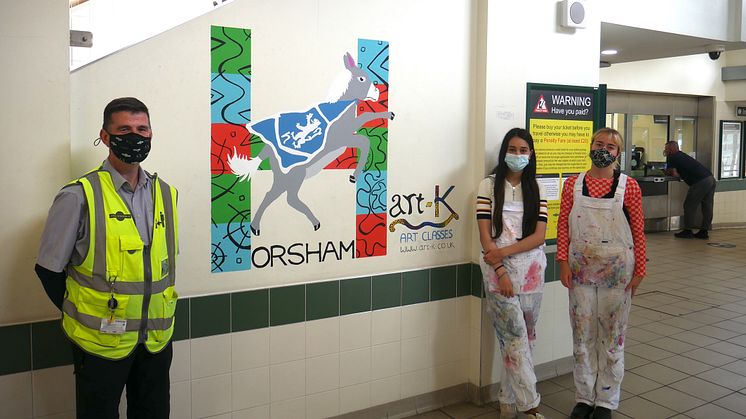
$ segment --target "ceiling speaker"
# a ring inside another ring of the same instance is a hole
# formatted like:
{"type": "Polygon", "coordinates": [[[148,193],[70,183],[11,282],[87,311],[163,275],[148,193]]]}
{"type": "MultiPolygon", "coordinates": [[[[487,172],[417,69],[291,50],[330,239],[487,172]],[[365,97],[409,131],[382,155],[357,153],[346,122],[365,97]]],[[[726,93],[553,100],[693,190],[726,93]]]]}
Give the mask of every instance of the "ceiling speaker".
{"type": "Polygon", "coordinates": [[[570,28],[586,28],[586,5],[584,0],[563,0],[560,5],[561,21],[562,26],[570,28]]]}

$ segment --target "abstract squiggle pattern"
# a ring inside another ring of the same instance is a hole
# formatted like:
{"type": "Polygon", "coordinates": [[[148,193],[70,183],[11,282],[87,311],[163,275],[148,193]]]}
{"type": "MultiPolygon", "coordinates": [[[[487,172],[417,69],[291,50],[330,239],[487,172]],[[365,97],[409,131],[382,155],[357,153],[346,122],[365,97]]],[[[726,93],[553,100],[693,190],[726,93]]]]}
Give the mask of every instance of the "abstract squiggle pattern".
{"type": "MultiPolygon", "coordinates": [[[[370,151],[368,160],[365,164],[363,175],[358,177],[356,184],[356,257],[359,258],[385,255],[387,248],[387,172],[388,136],[388,120],[378,119],[366,124],[357,132],[370,138],[370,151]]],[[[390,88],[388,79],[389,53],[389,45],[386,41],[358,39],[358,65],[367,71],[379,91],[379,101],[366,101],[358,105],[358,114],[369,112],[388,112],[388,97],[390,88]]],[[[348,162],[349,154],[344,154],[333,163],[340,165],[348,162]]]]}
{"type": "Polygon", "coordinates": [[[249,227],[251,213],[250,182],[239,182],[237,176],[233,175],[227,163],[228,157],[237,154],[255,157],[260,150],[261,142],[257,136],[250,134],[244,126],[251,118],[251,31],[247,29],[211,26],[211,218],[211,272],[226,272],[251,269],[251,233],[249,227]]]}

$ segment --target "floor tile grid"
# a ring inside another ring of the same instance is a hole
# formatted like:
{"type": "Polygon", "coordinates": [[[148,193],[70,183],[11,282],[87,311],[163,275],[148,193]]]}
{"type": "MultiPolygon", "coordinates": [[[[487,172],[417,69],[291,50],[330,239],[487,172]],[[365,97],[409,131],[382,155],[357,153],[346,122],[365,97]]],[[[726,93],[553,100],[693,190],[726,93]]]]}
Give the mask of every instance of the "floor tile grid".
{"type": "MultiPolygon", "coordinates": [[[[623,382],[620,407],[613,418],[746,418],[746,258],[741,257],[746,244],[746,229],[714,230],[709,241],[674,239],[670,233],[648,234],[648,274],[633,302],[626,351],[626,375],[623,382]],[[707,243],[732,243],[738,247],[728,249],[713,247],[707,243]]],[[[570,374],[538,383],[542,399],[541,411],[548,418],[566,418],[574,403],[574,385],[570,374]]],[[[439,409],[437,418],[497,418],[498,404],[489,405],[494,411],[469,410],[475,406],[464,405],[439,409]]]]}

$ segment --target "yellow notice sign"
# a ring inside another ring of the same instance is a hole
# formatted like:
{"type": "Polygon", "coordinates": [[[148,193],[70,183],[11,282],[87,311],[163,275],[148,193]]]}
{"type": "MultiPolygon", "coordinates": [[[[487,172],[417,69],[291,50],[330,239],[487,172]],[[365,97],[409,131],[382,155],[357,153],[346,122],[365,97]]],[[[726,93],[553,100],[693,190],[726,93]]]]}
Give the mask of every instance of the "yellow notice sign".
{"type": "MultiPolygon", "coordinates": [[[[567,120],[531,119],[529,129],[534,139],[534,144],[537,161],[537,175],[555,175],[564,180],[564,174],[576,174],[590,169],[590,161],[589,157],[590,143],[593,132],[593,121],[581,120],[567,120]]],[[[548,218],[546,239],[553,239],[557,238],[557,222],[559,213],[561,193],[553,194],[548,194],[548,218]]],[[[557,189],[561,191],[561,184],[557,189]]]]}
{"type": "Polygon", "coordinates": [[[534,143],[537,160],[537,174],[549,174],[578,173],[588,170],[590,166],[590,160],[588,156],[590,148],[590,142],[593,131],[593,121],[556,120],[544,119],[531,119],[529,129],[534,139],[534,143]]]}

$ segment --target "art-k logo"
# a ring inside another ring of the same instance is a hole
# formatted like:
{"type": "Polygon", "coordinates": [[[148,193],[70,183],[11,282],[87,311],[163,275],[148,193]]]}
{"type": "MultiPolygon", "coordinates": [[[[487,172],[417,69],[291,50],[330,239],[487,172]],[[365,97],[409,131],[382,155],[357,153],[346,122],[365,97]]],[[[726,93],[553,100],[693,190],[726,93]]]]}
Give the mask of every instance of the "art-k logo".
{"type": "Polygon", "coordinates": [[[394,219],[389,225],[389,232],[395,232],[397,225],[401,225],[410,230],[418,230],[424,227],[445,228],[452,220],[458,220],[459,216],[447,201],[448,197],[454,189],[456,185],[451,185],[441,196],[440,191],[440,185],[435,185],[434,190],[434,196],[432,200],[426,200],[422,193],[400,194],[393,195],[391,199],[391,207],[388,214],[394,219]],[[433,219],[414,224],[406,218],[414,216],[418,219],[432,207],[434,207],[433,219]],[[441,207],[448,211],[448,215],[441,222],[441,207]]]}

